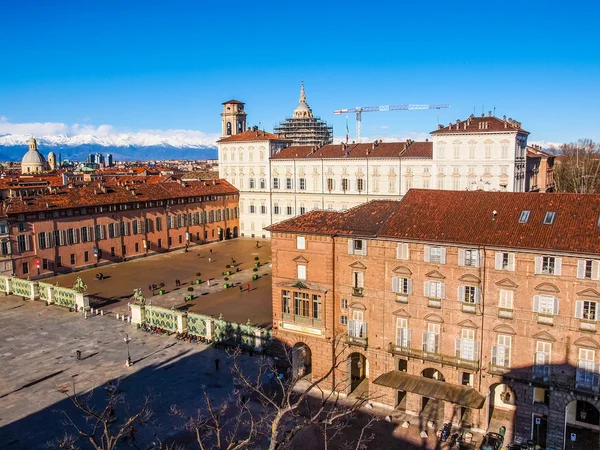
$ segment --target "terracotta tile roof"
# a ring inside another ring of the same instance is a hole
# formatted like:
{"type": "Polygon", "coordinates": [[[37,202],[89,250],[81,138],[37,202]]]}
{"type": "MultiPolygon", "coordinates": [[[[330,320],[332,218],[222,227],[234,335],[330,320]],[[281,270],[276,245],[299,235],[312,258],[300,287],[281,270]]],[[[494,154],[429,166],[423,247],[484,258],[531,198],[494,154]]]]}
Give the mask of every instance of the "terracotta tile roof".
{"type": "Polygon", "coordinates": [[[274,134],[261,130],[247,130],[245,132],[223,138],[216,142],[230,142],[253,141],[261,141],[270,140],[285,141],[289,141],[274,134]]]}
{"type": "Polygon", "coordinates": [[[400,202],[384,201],[373,201],[344,212],[332,212],[316,211],[284,221],[269,227],[270,231],[323,234],[327,235],[338,234],[373,236],[398,240],[437,242],[441,244],[455,244],[587,254],[600,254],[600,195],[585,194],[533,193],[519,193],[472,191],[448,191],[411,189],[400,202]],[[553,224],[543,224],[547,212],[556,212],[553,224]],[[530,211],[528,220],[525,224],[519,221],[523,211],[530,211]]]}
{"type": "Polygon", "coordinates": [[[238,190],[232,185],[223,179],[207,181],[192,181],[183,183],[173,182],[158,184],[142,184],[131,186],[105,185],[101,183],[95,182],[79,188],[64,189],[54,194],[49,194],[25,201],[19,198],[12,198],[5,201],[5,212],[9,214],[16,214],[30,212],[37,212],[70,208],[75,208],[114,204],[173,199],[209,195],[238,194],[238,190]],[[99,186],[104,186],[105,192],[99,186]]]}
{"type": "Polygon", "coordinates": [[[344,212],[324,211],[314,211],[274,224],[266,229],[272,232],[297,232],[311,234],[324,234],[329,235],[336,234],[351,235],[374,236],[387,219],[395,210],[399,206],[399,202],[393,201],[378,200],[369,202],[344,212]]]}
{"type": "Polygon", "coordinates": [[[272,156],[271,159],[298,159],[313,158],[317,159],[324,158],[328,159],[335,158],[395,158],[399,157],[410,158],[432,158],[433,142],[415,142],[411,141],[410,143],[404,142],[390,142],[351,144],[345,146],[341,144],[329,144],[316,149],[312,146],[292,146],[286,148],[272,156]]]}
{"type": "Polygon", "coordinates": [[[492,116],[487,116],[477,117],[472,115],[466,120],[462,121],[458,120],[456,123],[452,123],[447,126],[438,128],[430,134],[465,133],[508,132],[517,131],[530,134],[521,127],[521,123],[510,119],[505,120],[492,116]]]}
{"type": "Polygon", "coordinates": [[[244,104],[246,103],[233,99],[222,103],[223,105],[228,104],[244,104]]]}

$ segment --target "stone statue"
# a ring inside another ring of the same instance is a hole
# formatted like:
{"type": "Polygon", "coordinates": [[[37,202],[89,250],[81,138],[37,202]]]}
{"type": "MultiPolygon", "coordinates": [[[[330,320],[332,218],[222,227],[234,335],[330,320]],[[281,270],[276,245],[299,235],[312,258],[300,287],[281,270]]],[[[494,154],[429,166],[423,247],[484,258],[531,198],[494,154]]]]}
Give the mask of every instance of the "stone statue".
{"type": "Polygon", "coordinates": [[[146,301],[146,299],[142,293],[142,289],[141,288],[137,288],[132,292],[134,292],[133,297],[134,303],[140,305],[145,305],[146,301]]]}
{"type": "Polygon", "coordinates": [[[87,290],[87,286],[84,283],[80,277],[79,276],[76,280],[74,285],[73,286],[73,290],[77,292],[78,293],[83,293],[87,290]]]}

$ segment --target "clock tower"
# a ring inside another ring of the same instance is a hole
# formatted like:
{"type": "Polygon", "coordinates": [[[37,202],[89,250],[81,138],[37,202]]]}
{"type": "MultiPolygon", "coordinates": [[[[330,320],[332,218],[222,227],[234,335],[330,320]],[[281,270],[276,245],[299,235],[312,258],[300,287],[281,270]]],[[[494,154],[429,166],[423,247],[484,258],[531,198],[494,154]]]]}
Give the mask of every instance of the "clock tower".
{"type": "Polygon", "coordinates": [[[222,121],[222,137],[226,137],[242,133],[246,130],[246,115],[244,107],[245,103],[233,99],[223,103],[223,112],[221,113],[222,121]]]}

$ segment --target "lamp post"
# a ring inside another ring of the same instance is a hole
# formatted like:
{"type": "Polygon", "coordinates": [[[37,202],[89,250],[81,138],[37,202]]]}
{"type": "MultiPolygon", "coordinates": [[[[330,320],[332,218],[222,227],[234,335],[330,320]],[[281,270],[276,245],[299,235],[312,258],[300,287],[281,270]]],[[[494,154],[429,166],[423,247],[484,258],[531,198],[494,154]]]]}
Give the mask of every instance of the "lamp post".
{"type": "Polygon", "coordinates": [[[126,366],[129,367],[133,365],[133,363],[130,356],[129,345],[130,340],[131,342],[131,337],[130,339],[127,333],[126,336],[124,339],[125,343],[126,341],[127,349],[127,355],[126,366]]]}

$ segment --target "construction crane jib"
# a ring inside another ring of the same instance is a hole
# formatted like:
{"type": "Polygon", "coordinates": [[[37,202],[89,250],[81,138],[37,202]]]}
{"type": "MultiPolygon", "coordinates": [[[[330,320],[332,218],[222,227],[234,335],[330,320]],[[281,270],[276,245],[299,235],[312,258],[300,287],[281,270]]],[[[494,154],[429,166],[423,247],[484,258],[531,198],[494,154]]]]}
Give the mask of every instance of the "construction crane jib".
{"type": "Polygon", "coordinates": [[[362,112],[378,112],[400,110],[418,110],[437,109],[450,108],[450,105],[446,104],[429,105],[409,104],[402,105],[388,105],[374,106],[358,107],[346,109],[335,110],[333,113],[337,115],[351,113],[356,113],[356,142],[360,144],[362,123],[362,112]]]}

